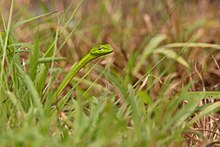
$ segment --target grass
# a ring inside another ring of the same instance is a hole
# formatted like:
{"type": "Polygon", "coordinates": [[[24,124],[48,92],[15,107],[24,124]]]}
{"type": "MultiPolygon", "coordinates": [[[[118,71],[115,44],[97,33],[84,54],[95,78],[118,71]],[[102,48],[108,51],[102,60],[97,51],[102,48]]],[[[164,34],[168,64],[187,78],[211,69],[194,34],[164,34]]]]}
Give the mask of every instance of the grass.
{"type": "Polygon", "coordinates": [[[7,1],[1,9],[1,26],[4,33],[0,38],[1,51],[0,86],[0,119],[1,123],[0,130],[0,146],[88,146],[92,147],[105,146],[198,146],[211,144],[220,139],[219,128],[219,115],[220,105],[218,100],[220,96],[219,87],[219,77],[217,73],[219,69],[218,45],[219,41],[216,36],[206,35],[212,29],[218,31],[218,23],[212,9],[208,11],[210,15],[200,21],[195,20],[198,14],[189,15],[188,11],[194,12],[196,8],[193,2],[187,10],[183,6],[190,3],[179,0],[171,4],[158,1],[157,5],[149,1],[135,2],[119,1],[99,1],[95,4],[90,1],[72,1],[70,5],[63,2],[53,2],[49,5],[45,2],[35,2],[35,7],[29,8],[24,7],[12,0],[11,4],[7,1]],[[52,102],[52,96],[58,86],[68,72],[70,67],[87,53],[92,46],[106,42],[112,44],[114,50],[113,54],[94,61],[85,66],[80,72],[68,85],[55,105],[52,102]],[[55,6],[63,6],[66,11],[56,10],[55,6]],[[150,9],[145,10],[145,4],[150,9]],[[10,12],[4,9],[10,7],[10,12]],[[152,20],[146,19],[149,15],[152,20]]]}

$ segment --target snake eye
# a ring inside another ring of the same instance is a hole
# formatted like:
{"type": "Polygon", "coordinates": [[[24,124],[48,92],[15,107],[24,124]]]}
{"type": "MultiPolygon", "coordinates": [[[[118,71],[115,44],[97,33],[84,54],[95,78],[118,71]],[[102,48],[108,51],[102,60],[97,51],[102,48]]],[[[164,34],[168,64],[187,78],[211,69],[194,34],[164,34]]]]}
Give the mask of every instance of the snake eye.
{"type": "Polygon", "coordinates": [[[102,47],[101,47],[97,50],[102,50],[102,47]]]}

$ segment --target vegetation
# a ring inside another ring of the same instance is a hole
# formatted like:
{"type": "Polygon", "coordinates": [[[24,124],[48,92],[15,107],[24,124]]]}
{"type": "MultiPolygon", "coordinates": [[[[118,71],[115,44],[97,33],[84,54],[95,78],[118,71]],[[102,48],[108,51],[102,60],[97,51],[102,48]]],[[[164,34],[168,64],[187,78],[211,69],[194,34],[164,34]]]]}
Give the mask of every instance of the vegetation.
{"type": "Polygon", "coordinates": [[[220,65],[219,46],[220,39],[219,18],[220,14],[219,9],[220,4],[218,0],[190,1],[174,0],[164,1],[156,0],[152,1],[102,0],[93,1],[83,0],[61,1],[37,0],[33,1],[23,0],[1,0],[1,9],[0,66],[0,146],[87,146],[91,147],[114,146],[171,146],[210,146],[220,144],[220,105],[219,101],[220,95],[220,65]],[[60,93],[59,85],[71,70],[72,66],[83,57],[96,45],[109,43],[113,48],[113,53],[90,62],[75,76],[65,88],[62,94],[54,101],[54,93],[60,93]]]}

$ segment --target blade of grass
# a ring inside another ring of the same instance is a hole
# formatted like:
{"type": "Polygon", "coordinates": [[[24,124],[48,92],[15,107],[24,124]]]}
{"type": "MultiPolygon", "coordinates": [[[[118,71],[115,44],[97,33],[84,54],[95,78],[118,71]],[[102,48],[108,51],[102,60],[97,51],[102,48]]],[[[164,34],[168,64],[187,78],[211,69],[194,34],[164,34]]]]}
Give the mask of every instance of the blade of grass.
{"type": "Polygon", "coordinates": [[[18,99],[14,94],[15,93],[13,93],[9,91],[7,91],[7,94],[9,98],[17,110],[19,112],[24,113],[23,107],[21,103],[18,99]]]}
{"type": "Polygon", "coordinates": [[[140,69],[143,64],[144,64],[147,57],[153,52],[154,52],[155,48],[163,41],[167,38],[166,37],[165,35],[158,35],[156,36],[150,40],[150,41],[146,47],[145,47],[143,52],[141,56],[137,59],[137,63],[133,71],[133,75],[136,75],[140,69]]]}
{"type": "Polygon", "coordinates": [[[189,69],[189,65],[183,57],[179,55],[175,52],[169,49],[165,48],[158,48],[153,52],[155,53],[159,53],[164,55],[168,58],[176,60],[178,62],[184,66],[189,69]]]}
{"type": "Polygon", "coordinates": [[[30,78],[33,80],[31,81],[35,81],[37,70],[38,63],[39,49],[39,33],[37,32],[35,36],[34,48],[32,52],[32,54],[30,58],[30,78]]]}
{"type": "Polygon", "coordinates": [[[51,15],[55,13],[58,13],[58,11],[53,11],[55,12],[51,12],[44,14],[34,17],[30,18],[26,20],[21,21],[14,24],[13,23],[12,30],[13,30],[20,26],[24,24],[38,19],[44,17],[51,15]]]}
{"type": "MultiPolygon", "coordinates": [[[[9,36],[11,23],[13,11],[14,4],[14,0],[12,0],[11,3],[9,15],[8,19],[7,28],[5,28],[6,30],[5,35],[5,39],[3,43],[1,40],[1,44],[3,44],[3,49],[2,47],[3,55],[1,62],[1,78],[0,76],[1,81],[4,81],[4,72],[3,68],[4,70],[5,61],[7,54],[6,50],[9,36]]],[[[0,92],[1,93],[3,92],[2,91],[3,85],[1,84],[0,88],[0,92]]],[[[5,24],[7,23],[3,22],[3,24],[5,24]]],[[[2,94],[0,94],[0,96],[1,98],[1,95],[2,94]]],[[[4,19],[2,20],[4,21],[4,19]]]]}
{"type": "MultiPolygon", "coordinates": [[[[21,46],[23,48],[27,48],[32,50],[34,47],[35,46],[29,43],[21,42],[17,42],[19,43],[14,43],[8,46],[11,47],[17,47],[21,46]]],[[[17,52],[22,52],[22,50],[18,50],[17,52]]],[[[23,50],[26,51],[30,51],[28,50],[23,50]]]]}
{"type": "Polygon", "coordinates": [[[165,45],[164,47],[171,48],[173,48],[186,47],[184,46],[189,47],[194,47],[199,48],[197,47],[203,48],[207,48],[220,49],[220,45],[216,44],[202,43],[186,42],[188,43],[173,43],[165,45]]]}
{"type": "Polygon", "coordinates": [[[209,115],[210,114],[211,114],[220,110],[220,102],[214,102],[216,103],[211,103],[206,106],[201,110],[200,111],[195,117],[188,122],[187,123],[188,126],[190,126],[194,124],[195,122],[204,117],[209,115]]]}
{"type": "Polygon", "coordinates": [[[44,116],[43,107],[40,101],[39,95],[32,80],[31,79],[21,68],[19,65],[15,64],[15,65],[17,69],[21,75],[22,79],[25,84],[31,95],[32,101],[35,107],[36,107],[40,117],[43,117],[44,116]]]}
{"type": "MultiPolygon", "coordinates": [[[[63,61],[67,59],[63,57],[44,57],[42,58],[38,58],[38,64],[43,63],[50,63],[59,61],[63,61]]],[[[26,60],[28,61],[25,61],[24,65],[25,63],[25,65],[30,64],[31,64],[30,61],[31,60],[26,60]]]]}

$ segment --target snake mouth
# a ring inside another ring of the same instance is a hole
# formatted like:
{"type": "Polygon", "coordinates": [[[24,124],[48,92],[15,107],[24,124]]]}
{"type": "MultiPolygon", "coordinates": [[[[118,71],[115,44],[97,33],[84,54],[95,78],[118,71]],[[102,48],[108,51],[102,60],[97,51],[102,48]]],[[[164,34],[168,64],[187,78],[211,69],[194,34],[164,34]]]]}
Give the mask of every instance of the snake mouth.
{"type": "Polygon", "coordinates": [[[113,52],[113,50],[108,50],[110,51],[106,51],[102,53],[90,53],[91,55],[99,57],[99,56],[103,56],[109,54],[113,52]]]}
{"type": "Polygon", "coordinates": [[[113,49],[109,49],[109,51],[106,51],[106,54],[112,53],[113,51],[113,49]]]}
{"type": "Polygon", "coordinates": [[[105,50],[105,53],[100,54],[100,56],[109,54],[113,52],[113,50],[111,49],[107,50],[109,51],[105,50]]]}
{"type": "Polygon", "coordinates": [[[103,55],[108,54],[113,52],[113,49],[111,45],[110,44],[107,44],[103,45],[105,51],[106,52],[102,54],[105,54],[103,55]],[[107,45],[107,49],[106,47],[107,45]]]}

